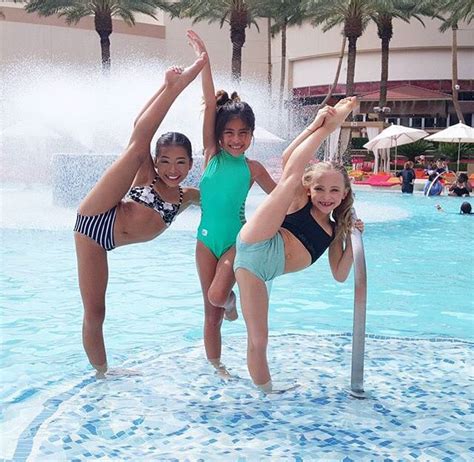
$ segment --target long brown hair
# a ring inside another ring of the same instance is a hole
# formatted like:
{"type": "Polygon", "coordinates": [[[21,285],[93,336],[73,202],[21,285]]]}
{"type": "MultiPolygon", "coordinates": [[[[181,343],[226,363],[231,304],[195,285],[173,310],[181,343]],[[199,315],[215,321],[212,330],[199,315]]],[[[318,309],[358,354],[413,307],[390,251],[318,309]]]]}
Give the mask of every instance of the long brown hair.
{"type": "Polygon", "coordinates": [[[345,167],[341,164],[333,162],[320,162],[307,167],[303,176],[303,186],[306,188],[310,188],[316,175],[326,171],[335,171],[340,173],[343,178],[346,195],[339,206],[335,208],[332,214],[336,224],[335,231],[335,239],[343,239],[350,233],[352,226],[352,209],[354,198],[351,186],[351,182],[345,167]]]}

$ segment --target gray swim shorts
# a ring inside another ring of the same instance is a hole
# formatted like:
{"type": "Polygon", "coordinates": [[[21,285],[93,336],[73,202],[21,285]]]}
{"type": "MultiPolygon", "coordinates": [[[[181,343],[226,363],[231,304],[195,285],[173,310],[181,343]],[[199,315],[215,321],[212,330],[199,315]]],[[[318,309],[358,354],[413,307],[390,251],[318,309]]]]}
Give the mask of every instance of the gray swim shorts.
{"type": "Polygon", "coordinates": [[[279,231],[276,235],[269,239],[255,243],[246,243],[241,241],[239,232],[236,241],[236,254],[234,264],[234,271],[238,268],[243,268],[249,271],[256,276],[264,281],[269,281],[284,273],[285,261],[284,241],[279,231]]]}

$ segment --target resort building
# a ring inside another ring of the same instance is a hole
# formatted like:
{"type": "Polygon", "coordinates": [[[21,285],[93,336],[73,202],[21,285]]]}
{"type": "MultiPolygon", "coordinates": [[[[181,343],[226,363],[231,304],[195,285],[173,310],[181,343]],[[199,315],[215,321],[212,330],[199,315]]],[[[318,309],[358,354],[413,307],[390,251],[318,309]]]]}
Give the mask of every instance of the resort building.
{"type": "MultiPolygon", "coordinates": [[[[395,20],[390,48],[388,92],[386,108],[378,108],[381,62],[380,41],[374,24],[370,24],[357,42],[357,53],[355,75],[355,90],[361,99],[359,121],[379,120],[377,112],[384,111],[386,121],[428,129],[439,129],[458,122],[451,99],[451,31],[439,33],[440,21],[424,18],[425,27],[414,19],[409,24],[395,20]]],[[[95,31],[93,17],[82,19],[76,26],[68,26],[63,19],[55,16],[43,17],[25,12],[21,3],[0,1],[0,52],[2,66],[32,58],[48,62],[95,64],[100,61],[99,37],[95,31]]],[[[230,40],[229,28],[203,22],[192,25],[191,20],[171,20],[168,15],[158,10],[156,21],[150,17],[138,15],[136,25],[130,27],[118,19],[114,19],[111,40],[112,63],[131,58],[147,60],[157,58],[173,61],[176,56],[188,58],[192,55],[183,37],[186,29],[193,27],[206,41],[215,69],[230,74],[232,46],[230,40]]],[[[306,105],[309,113],[324,98],[333,82],[340,52],[342,36],[338,28],[325,32],[308,24],[299,27],[289,27],[287,37],[287,69],[285,81],[285,100],[292,99],[306,105]]],[[[472,126],[474,109],[474,26],[460,24],[458,32],[458,79],[460,104],[466,123],[472,126]]],[[[258,21],[259,29],[253,27],[246,29],[246,41],[242,53],[242,77],[260,82],[268,82],[268,24],[265,18],[258,21]]],[[[271,55],[273,98],[278,99],[281,59],[281,36],[277,35],[272,39],[271,55]]],[[[345,92],[347,50],[334,96],[340,98],[345,92]]]]}

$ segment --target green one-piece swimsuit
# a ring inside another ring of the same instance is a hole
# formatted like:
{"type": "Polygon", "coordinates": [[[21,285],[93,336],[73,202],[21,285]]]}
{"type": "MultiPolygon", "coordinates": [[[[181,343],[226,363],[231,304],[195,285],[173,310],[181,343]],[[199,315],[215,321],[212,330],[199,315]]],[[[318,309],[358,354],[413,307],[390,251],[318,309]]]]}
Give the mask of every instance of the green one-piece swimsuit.
{"type": "Polygon", "coordinates": [[[236,237],[245,222],[245,203],[251,184],[251,173],[244,154],[236,157],[223,150],[221,150],[210,160],[203,174],[199,184],[201,199],[201,218],[197,238],[213,253],[216,258],[220,258],[228,249],[235,245],[236,237]]]}

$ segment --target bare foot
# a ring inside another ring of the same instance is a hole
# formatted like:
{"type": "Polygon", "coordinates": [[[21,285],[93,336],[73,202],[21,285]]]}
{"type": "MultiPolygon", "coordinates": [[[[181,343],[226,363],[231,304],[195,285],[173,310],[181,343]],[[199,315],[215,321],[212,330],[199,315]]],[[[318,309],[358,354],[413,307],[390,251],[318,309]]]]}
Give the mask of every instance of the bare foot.
{"type": "Polygon", "coordinates": [[[236,296],[234,292],[235,291],[231,291],[227,300],[223,308],[224,308],[224,319],[228,320],[229,321],[234,321],[238,318],[238,314],[236,304],[236,296]]]}
{"type": "Polygon", "coordinates": [[[334,130],[344,122],[347,117],[353,110],[357,104],[357,97],[350,97],[348,98],[344,98],[337,102],[334,108],[335,113],[332,115],[328,114],[325,119],[323,126],[328,129],[332,131],[334,130]]]}
{"type": "Polygon", "coordinates": [[[185,68],[178,66],[173,66],[167,69],[165,73],[165,83],[167,87],[171,89],[175,89],[180,93],[189,83],[193,81],[200,72],[204,66],[208,61],[207,54],[203,52],[195,61],[193,64],[185,68]]]}
{"type": "Polygon", "coordinates": [[[215,369],[215,373],[221,378],[225,380],[231,379],[233,377],[232,376],[223,363],[221,363],[219,359],[208,360],[215,369]]]}

